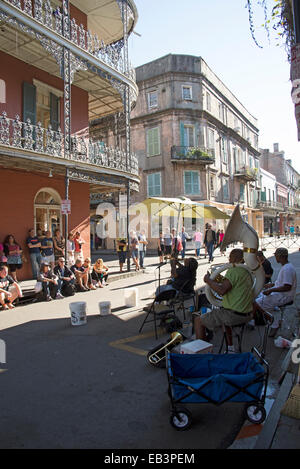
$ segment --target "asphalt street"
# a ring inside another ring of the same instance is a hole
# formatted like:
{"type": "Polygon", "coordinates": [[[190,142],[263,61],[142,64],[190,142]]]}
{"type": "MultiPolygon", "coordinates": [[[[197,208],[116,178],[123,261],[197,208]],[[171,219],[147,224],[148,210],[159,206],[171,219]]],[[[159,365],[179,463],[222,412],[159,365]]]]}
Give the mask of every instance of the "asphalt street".
{"type": "MultiPolygon", "coordinates": [[[[234,440],[244,421],[244,404],[226,403],[218,407],[211,404],[192,405],[193,423],[191,429],[185,432],[178,432],[169,424],[170,402],[167,392],[167,379],[166,370],[153,368],[147,363],[146,353],[155,345],[166,340],[170,336],[166,334],[155,340],[152,324],[146,325],[142,333],[138,333],[144,314],[142,307],[149,303],[157,285],[158,272],[155,258],[146,258],[146,272],[132,277],[115,281],[103,289],[78,294],[74,297],[50,302],[21,306],[11,311],[0,311],[0,338],[6,343],[6,362],[0,371],[1,403],[0,448],[91,448],[114,449],[203,449],[228,448],[234,440]],[[73,301],[87,301],[87,325],[76,327],[71,325],[69,305],[73,301]],[[137,307],[129,308],[124,307],[124,290],[130,287],[138,287],[139,303],[137,307]],[[99,315],[99,301],[111,301],[112,315],[104,317],[99,315]]],[[[287,351],[275,348],[273,341],[269,339],[267,353],[270,360],[271,383],[275,383],[280,371],[279,366],[287,351]]],[[[251,346],[261,344],[262,330],[246,331],[244,347],[250,350],[251,346]]],[[[200,259],[197,284],[202,287],[202,278],[209,266],[205,259],[200,259]]],[[[295,249],[291,259],[300,275],[299,253],[295,249]]],[[[285,333],[291,333],[295,322],[293,311],[285,333]]],[[[169,265],[162,267],[162,283],[169,277],[169,265]]],[[[220,334],[215,334],[213,343],[217,351],[220,339],[220,334]]],[[[216,255],[215,264],[224,263],[226,258],[216,255]]],[[[270,258],[277,274],[279,268],[270,258]]],[[[276,385],[272,387],[271,394],[276,392],[276,385]]],[[[112,268],[116,269],[116,261],[112,261],[112,268]]]]}

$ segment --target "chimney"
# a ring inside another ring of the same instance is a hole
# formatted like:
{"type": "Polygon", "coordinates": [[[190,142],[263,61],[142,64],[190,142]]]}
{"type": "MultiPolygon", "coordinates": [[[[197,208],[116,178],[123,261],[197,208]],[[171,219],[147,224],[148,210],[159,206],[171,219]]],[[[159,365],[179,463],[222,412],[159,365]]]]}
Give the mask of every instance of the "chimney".
{"type": "Polygon", "coordinates": [[[279,144],[278,143],[274,143],[273,145],[274,153],[279,152],[279,144]]]}

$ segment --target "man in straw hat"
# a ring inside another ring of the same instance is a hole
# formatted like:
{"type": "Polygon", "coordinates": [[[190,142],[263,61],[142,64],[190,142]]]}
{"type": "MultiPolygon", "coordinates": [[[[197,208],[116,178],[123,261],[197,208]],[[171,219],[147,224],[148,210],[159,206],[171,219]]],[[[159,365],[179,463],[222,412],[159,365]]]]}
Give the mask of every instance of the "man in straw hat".
{"type": "Polygon", "coordinates": [[[285,305],[294,301],[297,287],[297,278],[295,268],[288,260],[288,250],[285,248],[277,248],[274,254],[277,262],[282,265],[275,283],[271,283],[264,285],[266,287],[254,302],[254,315],[256,311],[264,312],[265,311],[272,312],[274,319],[272,326],[271,325],[270,337],[275,337],[277,331],[280,325],[280,313],[276,307],[285,305]]]}

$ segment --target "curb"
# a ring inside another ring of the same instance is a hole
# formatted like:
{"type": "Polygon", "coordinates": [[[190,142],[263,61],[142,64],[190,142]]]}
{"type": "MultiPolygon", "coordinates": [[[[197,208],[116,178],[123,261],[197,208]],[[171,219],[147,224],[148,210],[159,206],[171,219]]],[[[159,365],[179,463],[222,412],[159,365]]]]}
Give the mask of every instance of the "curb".
{"type": "Polygon", "coordinates": [[[287,373],[280,388],[279,392],[277,396],[266,420],[255,444],[254,449],[271,449],[272,444],[274,436],[276,432],[279,421],[281,416],[280,412],[283,406],[287,400],[293,385],[294,379],[294,374],[290,373],[287,373]]]}

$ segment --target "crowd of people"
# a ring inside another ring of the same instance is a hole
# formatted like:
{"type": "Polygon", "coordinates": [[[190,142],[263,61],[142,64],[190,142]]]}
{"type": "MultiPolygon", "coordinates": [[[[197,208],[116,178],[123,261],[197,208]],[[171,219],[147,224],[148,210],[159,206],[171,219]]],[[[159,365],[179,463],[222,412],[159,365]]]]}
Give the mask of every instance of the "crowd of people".
{"type": "MultiPolygon", "coordinates": [[[[33,277],[36,281],[35,292],[39,300],[49,301],[73,295],[77,292],[83,292],[106,287],[109,269],[99,257],[93,266],[89,257],[83,258],[82,247],[85,241],[81,237],[80,232],[69,233],[67,243],[58,228],[52,237],[51,231],[37,230],[37,234],[30,228],[26,241],[31,263],[33,277]],[[68,259],[64,258],[66,251],[68,259]]],[[[18,298],[22,298],[23,294],[17,278],[17,272],[22,268],[25,257],[20,245],[11,233],[0,246],[0,303],[3,309],[10,309],[14,307],[13,302],[18,298]]]]}

